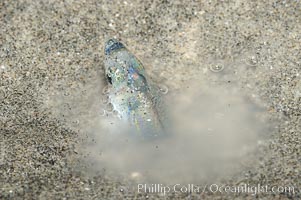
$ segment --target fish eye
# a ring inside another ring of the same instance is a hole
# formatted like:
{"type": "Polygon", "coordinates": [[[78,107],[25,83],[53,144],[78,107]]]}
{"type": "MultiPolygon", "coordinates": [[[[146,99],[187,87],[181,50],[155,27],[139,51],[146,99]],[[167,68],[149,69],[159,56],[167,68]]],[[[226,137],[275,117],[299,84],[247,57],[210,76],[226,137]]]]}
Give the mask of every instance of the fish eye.
{"type": "Polygon", "coordinates": [[[112,86],[112,78],[108,75],[106,75],[107,80],[112,86]]]}

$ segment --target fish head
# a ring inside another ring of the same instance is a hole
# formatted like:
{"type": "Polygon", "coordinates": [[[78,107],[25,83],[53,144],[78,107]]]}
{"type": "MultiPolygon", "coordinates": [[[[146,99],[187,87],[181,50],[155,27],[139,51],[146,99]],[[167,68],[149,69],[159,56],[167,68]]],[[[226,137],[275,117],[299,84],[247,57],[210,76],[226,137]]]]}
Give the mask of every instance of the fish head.
{"type": "Polygon", "coordinates": [[[105,45],[105,71],[108,83],[114,87],[112,88],[122,88],[126,87],[138,91],[143,91],[147,89],[147,82],[145,76],[145,71],[143,66],[139,60],[130,52],[128,51],[122,43],[115,39],[109,39],[105,45]]]}
{"type": "Polygon", "coordinates": [[[129,121],[131,125],[135,126],[138,132],[143,134],[146,137],[154,137],[161,134],[162,130],[162,125],[159,116],[157,108],[159,104],[159,96],[156,89],[147,77],[143,65],[122,43],[114,39],[110,39],[105,44],[105,59],[104,61],[105,73],[109,87],[108,95],[111,103],[121,119],[124,119],[129,121]]]}
{"type": "Polygon", "coordinates": [[[115,39],[109,39],[105,44],[105,55],[110,55],[111,53],[123,48],[125,48],[123,44],[117,40],[115,39]]]}

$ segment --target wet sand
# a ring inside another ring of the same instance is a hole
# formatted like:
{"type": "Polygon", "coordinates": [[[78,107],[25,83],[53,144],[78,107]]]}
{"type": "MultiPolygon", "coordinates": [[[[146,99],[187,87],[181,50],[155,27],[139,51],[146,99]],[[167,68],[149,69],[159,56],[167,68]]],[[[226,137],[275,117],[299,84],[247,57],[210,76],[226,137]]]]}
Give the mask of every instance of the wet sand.
{"type": "Polygon", "coordinates": [[[15,1],[3,0],[0,4],[0,163],[0,199],[158,199],[251,199],[255,197],[265,199],[301,199],[301,136],[301,63],[300,59],[301,45],[301,1],[186,1],[121,1],[117,2],[88,0],[78,1],[45,1],[19,0],[15,1]],[[253,160],[249,161],[233,176],[221,177],[217,184],[238,185],[244,184],[294,187],[294,193],[287,192],[250,194],[224,193],[169,193],[164,196],[157,193],[153,194],[138,193],[137,188],[129,188],[130,180],[116,180],[114,176],[103,173],[87,176],[85,163],[81,162],[84,155],[78,148],[83,139],[82,133],[76,129],[77,120],[72,121],[72,114],[65,119],[63,110],[59,111],[53,107],[62,106],[63,99],[77,94],[85,104],[90,104],[92,100],[84,93],[93,89],[91,82],[101,81],[103,74],[103,43],[110,37],[120,38],[144,64],[152,77],[158,77],[156,81],[168,85],[170,90],[178,90],[190,80],[201,76],[210,77],[205,81],[218,81],[210,76],[210,65],[222,62],[229,76],[221,80],[228,84],[234,84],[251,97],[253,93],[266,110],[266,117],[274,124],[268,135],[268,139],[262,144],[253,160]],[[57,94],[63,94],[57,101],[59,105],[54,100],[57,94]]]}

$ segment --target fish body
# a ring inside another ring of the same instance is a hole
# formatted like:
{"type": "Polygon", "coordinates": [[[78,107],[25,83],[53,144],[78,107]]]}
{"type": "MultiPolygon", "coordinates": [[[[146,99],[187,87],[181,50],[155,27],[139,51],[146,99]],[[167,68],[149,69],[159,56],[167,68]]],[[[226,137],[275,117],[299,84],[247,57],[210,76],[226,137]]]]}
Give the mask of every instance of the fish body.
{"type": "Polygon", "coordinates": [[[150,83],[146,76],[145,69],[140,61],[120,42],[114,39],[109,39],[105,45],[105,63],[104,61],[106,79],[109,87],[108,94],[109,100],[113,107],[114,112],[117,113],[120,118],[128,122],[131,126],[135,128],[136,132],[144,137],[156,137],[163,134],[162,122],[161,122],[158,110],[160,102],[160,97],[159,90],[157,87],[150,83]]]}

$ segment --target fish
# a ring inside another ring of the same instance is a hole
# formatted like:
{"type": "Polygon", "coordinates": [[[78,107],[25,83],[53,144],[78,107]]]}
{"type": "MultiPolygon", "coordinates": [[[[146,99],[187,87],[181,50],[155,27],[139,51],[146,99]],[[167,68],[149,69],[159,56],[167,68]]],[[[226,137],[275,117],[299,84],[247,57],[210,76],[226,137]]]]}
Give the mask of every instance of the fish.
{"type": "Polygon", "coordinates": [[[160,90],[147,76],[145,69],[143,65],[136,56],[131,53],[121,42],[115,39],[109,39],[105,44],[104,54],[105,52],[104,68],[108,90],[107,94],[109,101],[113,108],[113,112],[116,113],[119,118],[128,123],[135,129],[135,135],[145,138],[156,138],[164,135],[163,121],[160,115],[160,105],[162,105],[160,90]]]}

